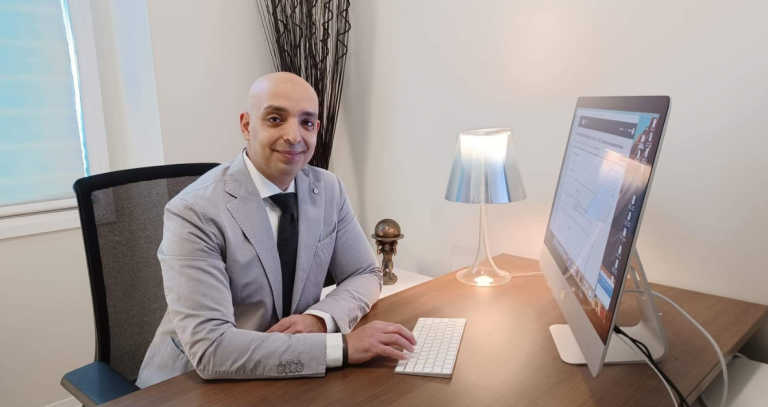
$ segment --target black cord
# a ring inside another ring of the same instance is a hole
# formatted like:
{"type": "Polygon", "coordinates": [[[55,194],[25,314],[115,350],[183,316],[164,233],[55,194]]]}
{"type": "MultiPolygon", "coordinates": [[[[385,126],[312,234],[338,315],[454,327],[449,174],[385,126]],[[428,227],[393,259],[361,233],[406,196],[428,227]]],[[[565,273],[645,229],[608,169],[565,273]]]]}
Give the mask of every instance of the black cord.
{"type": "Polygon", "coordinates": [[[614,332],[627,338],[646,356],[651,365],[657,370],[664,380],[673,390],[677,395],[683,407],[691,407],[682,393],[667,375],[663,371],[654,360],[653,356],[647,346],[642,342],[631,337],[618,326],[614,326],[614,332]]]}
{"type": "Polygon", "coordinates": [[[651,365],[658,370],[664,381],[667,382],[677,395],[683,407],[690,407],[687,401],[684,397],[681,392],[668,376],[666,375],[660,367],[655,361],[652,354],[645,344],[640,341],[633,338],[617,327],[618,329],[617,333],[618,333],[629,339],[635,346],[639,348],[642,353],[647,357],[651,365]]]}

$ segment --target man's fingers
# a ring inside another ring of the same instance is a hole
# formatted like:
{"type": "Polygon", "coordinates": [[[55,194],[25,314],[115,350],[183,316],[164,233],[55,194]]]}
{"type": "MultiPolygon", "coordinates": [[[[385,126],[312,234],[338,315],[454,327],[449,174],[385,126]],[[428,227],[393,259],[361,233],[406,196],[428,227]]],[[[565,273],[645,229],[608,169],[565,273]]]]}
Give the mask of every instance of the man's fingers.
{"type": "Polygon", "coordinates": [[[276,332],[280,333],[284,332],[291,327],[292,324],[284,319],[283,319],[273,326],[267,331],[267,333],[271,333],[276,332]]]}
{"type": "Polygon", "coordinates": [[[397,334],[406,339],[410,344],[415,346],[417,343],[416,339],[412,333],[400,324],[389,323],[384,328],[383,332],[387,334],[397,334]]]}
{"type": "Polygon", "coordinates": [[[290,328],[284,331],[283,332],[283,333],[290,334],[302,333],[300,329],[297,329],[299,328],[295,326],[291,326],[290,328]]]}
{"type": "Polygon", "coordinates": [[[408,356],[402,352],[388,346],[381,345],[376,348],[376,353],[382,356],[393,358],[399,360],[408,360],[408,356]]]}
{"type": "Polygon", "coordinates": [[[397,334],[385,334],[382,338],[382,343],[389,346],[398,346],[410,352],[414,352],[414,346],[409,343],[406,339],[401,336],[397,334]]]}
{"type": "Polygon", "coordinates": [[[298,324],[293,324],[286,330],[282,333],[292,334],[305,333],[309,332],[308,330],[298,324]]]}

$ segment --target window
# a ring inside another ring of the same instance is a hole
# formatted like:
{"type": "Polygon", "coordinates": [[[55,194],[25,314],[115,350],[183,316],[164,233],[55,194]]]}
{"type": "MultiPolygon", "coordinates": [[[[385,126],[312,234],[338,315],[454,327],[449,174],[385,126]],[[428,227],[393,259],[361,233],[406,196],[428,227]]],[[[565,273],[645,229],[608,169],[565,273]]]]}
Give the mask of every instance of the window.
{"type": "MultiPolygon", "coordinates": [[[[103,118],[91,18],[88,0],[0,0],[0,238],[25,234],[17,225],[33,222],[38,224],[45,219],[31,215],[70,210],[67,218],[77,220],[72,209],[76,207],[72,185],[76,179],[107,170],[103,118]],[[18,229],[10,234],[2,229],[12,223],[18,229]]],[[[65,222],[70,227],[78,226],[78,222],[65,222]]],[[[51,229],[37,227],[32,233],[51,229]]],[[[61,212],[53,218],[63,219],[61,212]]]]}

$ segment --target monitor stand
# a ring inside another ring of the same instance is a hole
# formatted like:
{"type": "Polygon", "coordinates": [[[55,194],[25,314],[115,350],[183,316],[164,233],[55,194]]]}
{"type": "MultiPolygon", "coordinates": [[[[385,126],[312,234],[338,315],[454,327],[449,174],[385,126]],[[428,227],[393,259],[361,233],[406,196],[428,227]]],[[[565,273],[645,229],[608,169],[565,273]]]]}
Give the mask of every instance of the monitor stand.
{"type": "MultiPolygon", "coordinates": [[[[653,295],[636,249],[632,255],[628,273],[634,284],[634,288],[629,288],[627,283],[622,294],[630,294],[636,297],[638,306],[641,316],[640,322],[632,327],[621,327],[628,335],[644,343],[650,350],[654,360],[660,361],[668,349],[668,341],[653,299],[653,295]]],[[[551,325],[550,330],[561,358],[566,363],[578,365],[586,364],[584,357],[569,326],[565,324],[551,325]]],[[[604,364],[645,363],[644,359],[640,356],[614,333],[612,332],[604,364]]],[[[614,322],[618,316],[618,311],[614,317],[614,322]]]]}

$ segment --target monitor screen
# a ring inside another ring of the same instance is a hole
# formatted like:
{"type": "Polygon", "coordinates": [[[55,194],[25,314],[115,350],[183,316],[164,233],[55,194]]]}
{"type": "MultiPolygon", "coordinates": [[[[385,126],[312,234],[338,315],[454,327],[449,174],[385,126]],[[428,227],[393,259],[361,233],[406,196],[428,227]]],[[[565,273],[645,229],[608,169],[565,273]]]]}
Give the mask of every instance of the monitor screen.
{"type": "Polygon", "coordinates": [[[659,113],[586,107],[579,102],[573,120],[545,238],[545,244],[576,296],[604,344],[607,340],[627,267],[661,134],[663,117],[659,113]]]}

